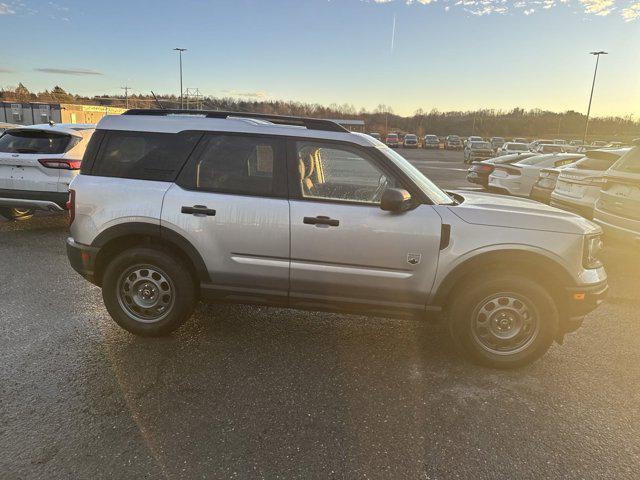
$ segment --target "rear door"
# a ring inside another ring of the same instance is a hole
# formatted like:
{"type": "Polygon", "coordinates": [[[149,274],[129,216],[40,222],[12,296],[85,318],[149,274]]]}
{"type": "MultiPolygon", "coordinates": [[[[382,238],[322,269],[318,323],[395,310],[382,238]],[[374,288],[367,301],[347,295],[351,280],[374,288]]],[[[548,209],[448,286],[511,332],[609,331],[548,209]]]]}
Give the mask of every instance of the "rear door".
{"type": "Polygon", "coordinates": [[[187,239],[201,255],[206,265],[212,284],[204,286],[209,293],[228,298],[240,297],[266,303],[286,303],[289,285],[289,202],[287,198],[286,142],[283,138],[253,135],[206,133],[176,183],[167,192],[164,198],[161,220],[162,225],[175,231],[187,239]]]}
{"type": "Polygon", "coordinates": [[[441,220],[431,205],[422,205],[401,214],[380,210],[380,197],[387,187],[408,187],[371,154],[363,149],[337,143],[317,141],[290,141],[291,196],[291,277],[290,302],[297,306],[351,307],[383,311],[413,310],[422,312],[435,275],[439,251],[441,220]]]}
{"type": "MultiPolygon", "coordinates": [[[[79,142],[80,138],[65,133],[53,132],[25,128],[8,130],[0,138],[0,189],[46,192],[57,192],[61,169],[46,165],[51,162],[62,157],[66,151],[79,142]]],[[[49,165],[58,165],[54,162],[49,165]]]]}

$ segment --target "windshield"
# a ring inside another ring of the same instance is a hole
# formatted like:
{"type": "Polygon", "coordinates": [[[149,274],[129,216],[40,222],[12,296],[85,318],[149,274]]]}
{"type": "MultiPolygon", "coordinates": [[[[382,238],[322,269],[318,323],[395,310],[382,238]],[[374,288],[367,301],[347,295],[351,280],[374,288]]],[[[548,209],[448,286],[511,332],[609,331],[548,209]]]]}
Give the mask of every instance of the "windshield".
{"type": "Polygon", "coordinates": [[[438,137],[434,135],[427,135],[425,138],[428,140],[438,140],[438,137]]]}
{"type": "Polygon", "coordinates": [[[376,147],[388,158],[424,192],[434,204],[454,204],[453,199],[420,172],[420,171],[394,150],[384,147],[376,147]]]}
{"type": "Polygon", "coordinates": [[[474,149],[490,149],[491,147],[491,145],[487,142],[472,142],[471,144],[471,148],[474,149]]]}
{"type": "Polygon", "coordinates": [[[628,152],[619,159],[611,168],[612,170],[621,172],[630,173],[640,173],[640,147],[635,147],[628,152]]]}
{"type": "Polygon", "coordinates": [[[5,153],[46,154],[57,154],[64,153],[70,145],[71,136],[66,134],[38,131],[40,130],[23,130],[21,131],[6,131],[0,138],[0,152],[5,153]]]}

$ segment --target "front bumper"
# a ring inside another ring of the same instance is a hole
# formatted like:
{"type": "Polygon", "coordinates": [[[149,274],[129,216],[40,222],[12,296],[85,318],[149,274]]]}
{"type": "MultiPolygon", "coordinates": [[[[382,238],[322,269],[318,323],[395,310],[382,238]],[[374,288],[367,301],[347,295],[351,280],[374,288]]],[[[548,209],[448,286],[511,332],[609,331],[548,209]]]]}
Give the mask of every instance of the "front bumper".
{"type": "Polygon", "coordinates": [[[573,287],[566,289],[566,295],[567,299],[566,306],[566,313],[565,317],[572,319],[583,317],[595,309],[601,303],[605,300],[608,292],[608,284],[606,280],[589,286],[573,287]]]}
{"type": "Polygon", "coordinates": [[[66,243],[67,256],[71,266],[76,272],[92,283],[96,284],[95,271],[95,265],[96,259],[99,249],[94,247],[77,243],[73,238],[68,237],[66,243]]]}

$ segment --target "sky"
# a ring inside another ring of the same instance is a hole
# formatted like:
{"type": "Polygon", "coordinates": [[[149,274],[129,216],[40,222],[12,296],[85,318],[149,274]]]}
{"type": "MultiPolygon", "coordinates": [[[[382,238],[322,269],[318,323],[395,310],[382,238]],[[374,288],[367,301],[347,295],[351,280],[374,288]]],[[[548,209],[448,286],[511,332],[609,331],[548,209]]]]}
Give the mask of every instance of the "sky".
{"type": "Polygon", "coordinates": [[[409,115],[418,109],[448,111],[452,110],[532,108],[586,111],[595,62],[589,51],[604,50],[610,53],[600,59],[591,115],[640,116],[640,0],[179,0],[108,0],[0,0],[0,86],[15,86],[19,81],[34,92],[58,85],[71,92],[85,95],[122,94],[121,86],[128,85],[133,93],[179,93],[179,74],[176,47],[183,47],[184,87],[197,88],[205,95],[351,105],[371,110],[382,104],[390,106],[396,114],[409,115]]]}

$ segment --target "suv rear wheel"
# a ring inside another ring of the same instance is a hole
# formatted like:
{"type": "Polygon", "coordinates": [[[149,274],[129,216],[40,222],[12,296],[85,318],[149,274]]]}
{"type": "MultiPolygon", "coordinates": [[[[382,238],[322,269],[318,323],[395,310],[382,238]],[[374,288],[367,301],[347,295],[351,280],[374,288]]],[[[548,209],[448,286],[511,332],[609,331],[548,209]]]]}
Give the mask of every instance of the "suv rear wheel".
{"type": "Polygon", "coordinates": [[[188,269],[180,259],[167,252],[146,247],[137,247],[118,254],[108,265],[103,275],[102,288],[103,300],[110,315],[121,327],[136,335],[147,336],[160,336],[168,334],[180,327],[192,314],[197,299],[194,281],[188,269]]]}
{"type": "Polygon", "coordinates": [[[545,353],[553,342],[558,326],[558,313],[554,301],[547,291],[535,282],[522,277],[506,274],[498,274],[489,279],[483,277],[481,281],[467,283],[453,299],[450,309],[450,332],[457,348],[463,355],[475,363],[496,368],[516,368],[533,362],[545,353]]]}
{"type": "Polygon", "coordinates": [[[0,207],[0,215],[1,215],[10,220],[27,220],[31,218],[34,214],[34,209],[23,208],[15,207],[0,207]]]}

